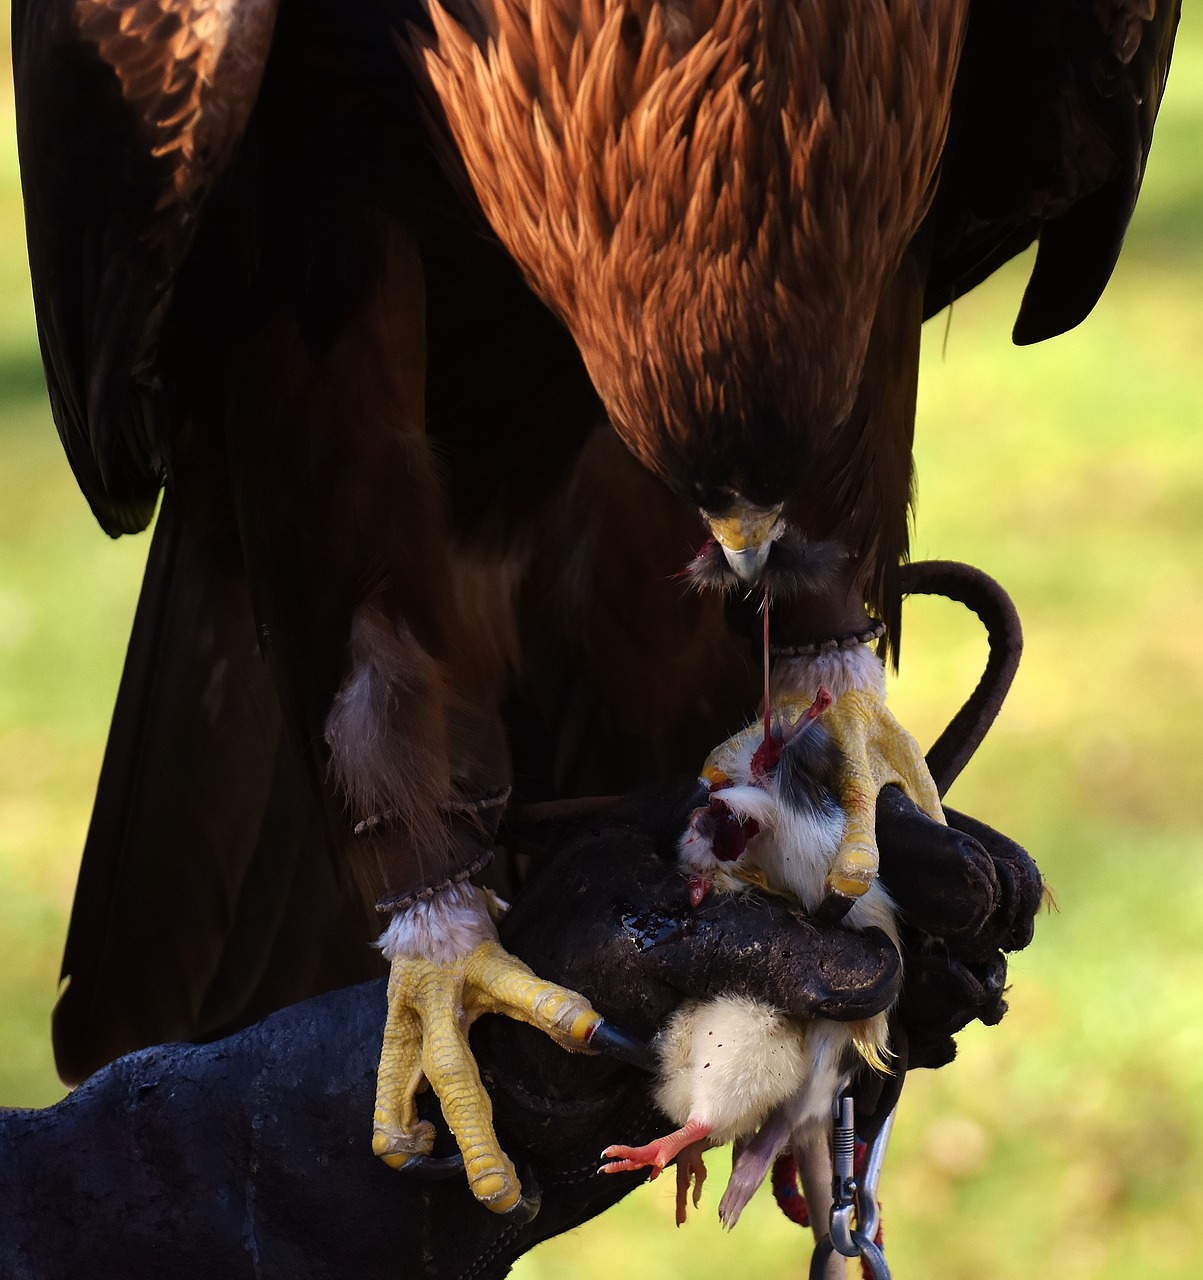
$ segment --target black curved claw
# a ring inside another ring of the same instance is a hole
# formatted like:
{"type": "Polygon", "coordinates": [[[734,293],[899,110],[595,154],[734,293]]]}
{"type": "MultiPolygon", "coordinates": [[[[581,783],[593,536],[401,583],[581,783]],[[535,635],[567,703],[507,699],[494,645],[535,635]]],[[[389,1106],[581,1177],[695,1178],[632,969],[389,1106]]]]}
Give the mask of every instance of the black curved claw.
{"type": "Polygon", "coordinates": [[[829,889],[814,914],[814,918],[818,923],[826,925],[838,923],[850,910],[856,902],[855,898],[837,891],[829,889]]]}
{"type": "Polygon", "coordinates": [[[496,1216],[518,1225],[525,1225],[532,1221],[540,1211],[542,1203],[542,1194],[541,1189],[529,1165],[524,1165],[522,1183],[524,1191],[517,1204],[496,1216]]]}
{"type": "Polygon", "coordinates": [[[660,1068],[655,1053],[647,1043],[621,1030],[602,1018],[594,1027],[587,1040],[587,1044],[592,1048],[651,1073],[655,1073],[660,1068]]]}
{"type": "Polygon", "coordinates": [[[461,1153],[445,1157],[436,1157],[417,1155],[411,1157],[399,1167],[398,1172],[426,1181],[444,1180],[464,1172],[464,1161],[461,1153]]]}

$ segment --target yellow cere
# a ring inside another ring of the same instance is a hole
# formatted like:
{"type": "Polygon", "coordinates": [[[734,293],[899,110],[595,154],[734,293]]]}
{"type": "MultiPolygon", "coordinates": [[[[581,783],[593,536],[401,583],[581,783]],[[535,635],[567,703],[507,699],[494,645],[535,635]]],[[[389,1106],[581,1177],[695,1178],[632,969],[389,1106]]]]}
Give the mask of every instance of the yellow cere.
{"type": "Polygon", "coordinates": [[[708,518],[708,523],[715,538],[721,546],[730,551],[737,552],[758,546],[769,538],[780,517],[782,508],[780,504],[770,508],[759,508],[741,503],[735,510],[734,514],[718,518],[708,518]]]}

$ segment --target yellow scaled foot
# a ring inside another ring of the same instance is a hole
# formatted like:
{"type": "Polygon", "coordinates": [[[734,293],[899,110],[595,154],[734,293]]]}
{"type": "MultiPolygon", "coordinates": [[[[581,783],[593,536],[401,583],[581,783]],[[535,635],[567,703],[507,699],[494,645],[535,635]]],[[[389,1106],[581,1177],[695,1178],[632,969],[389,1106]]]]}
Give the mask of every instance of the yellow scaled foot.
{"type": "Polygon", "coordinates": [[[484,1013],[502,1013],[542,1029],[565,1048],[582,1049],[600,1018],[583,996],[543,980],[494,941],[486,941],[459,959],[442,962],[416,956],[399,956],[392,961],[388,990],[388,1010],[378,1075],[373,1149],[389,1166],[400,1168],[416,1155],[429,1155],[434,1137],[433,1126],[418,1119],[414,1097],[426,1080],[432,1085],[462,1153],[466,1174],[474,1196],[495,1213],[510,1212],[522,1202],[522,1188],[512,1163],[499,1146],[492,1124],[492,1108],[467,1041],[468,1028],[484,1013]]]}
{"type": "MultiPolygon", "coordinates": [[[[792,733],[803,719],[817,716],[845,759],[837,795],[845,816],[844,837],[825,881],[828,895],[846,906],[866,892],[877,876],[879,860],[875,831],[876,800],[883,786],[898,784],[916,805],[936,821],[945,823],[938,792],[917,742],[893,717],[879,691],[855,688],[845,692],[820,708],[809,694],[790,694],[772,703],[772,718],[779,732],[792,733]]],[[[756,722],[716,747],[706,760],[701,777],[718,791],[755,770],[753,753],[763,740],[763,726],[756,722]]],[[[735,868],[734,874],[748,880],[753,878],[735,868]]]]}
{"type": "Polygon", "coordinates": [[[837,698],[823,716],[823,724],[844,755],[846,762],[840,787],[840,800],[846,816],[843,839],[826,881],[829,892],[853,899],[863,895],[877,876],[879,858],[875,832],[875,811],[878,794],[885,785],[898,784],[918,807],[940,824],[945,821],[938,793],[917,742],[893,717],[880,694],[869,690],[851,689],[837,698]]]}

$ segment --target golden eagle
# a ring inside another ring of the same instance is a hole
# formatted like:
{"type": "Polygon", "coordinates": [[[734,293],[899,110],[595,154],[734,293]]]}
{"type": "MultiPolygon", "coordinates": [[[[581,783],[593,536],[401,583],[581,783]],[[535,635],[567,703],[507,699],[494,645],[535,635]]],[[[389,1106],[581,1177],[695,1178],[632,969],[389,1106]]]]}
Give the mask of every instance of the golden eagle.
{"type": "Polygon", "coordinates": [[[385,947],[394,967],[375,1147],[398,1165],[429,1143],[411,1099],[424,1072],[452,1115],[475,1194],[497,1211],[522,1211],[518,1178],[497,1145],[462,1027],[480,1011],[503,1009],[581,1045],[598,1020],[583,998],[541,982],[500,950],[475,873],[485,865],[506,799],[606,794],[699,761],[757,702],[757,661],[717,593],[683,590],[681,568],[702,583],[765,584],[784,601],[795,646],[896,637],[921,323],[1035,240],[1040,243],[1014,336],[1027,343],[1064,331],[1087,315],[1110,276],[1139,187],[1178,20],[1175,0],[428,0],[14,0],[19,143],[38,324],[54,416],[76,476],[101,525],[114,536],[144,529],[165,489],[78,887],[54,1028],[60,1073],[75,1081],[124,1050],[165,1039],[206,1037],[372,969],[370,924],[345,869],[357,864],[388,918],[385,947]]]}

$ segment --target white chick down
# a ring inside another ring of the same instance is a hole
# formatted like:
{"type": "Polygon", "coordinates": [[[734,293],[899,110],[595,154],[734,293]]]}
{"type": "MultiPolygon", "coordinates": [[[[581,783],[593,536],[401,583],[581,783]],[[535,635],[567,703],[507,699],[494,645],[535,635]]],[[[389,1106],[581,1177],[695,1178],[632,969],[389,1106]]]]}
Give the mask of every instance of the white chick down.
{"type": "MultiPolygon", "coordinates": [[[[888,1022],[886,1012],[856,1023],[794,1017],[762,1001],[729,993],[687,1003],[674,1013],[658,1037],[659,1069],[655,1101],[679,1129],[642,1147],[612,1146],[603,1151],[603,1173],[618,1173],[652,1166],[654,1175],[674,1158],[677,1164],[677,1221],[684,1222],[690,1185],[696,1207],[705,1171],[700,1155],[704,1147],[736,1142],[732,1176],[720,1206],[720,1219],[731,1228],[779,1153],[792,1148],[801,1168],[817,1169],[826,1158],[826,1133],[833,1099],[849,1080],[859,1057],[877,1070],[888,1071],[888,1022]]],[[[696,909],[709,893],[743,892],[753,884],[794,899],[813,912],[825,901],[827,876],[844,836],[845,815],[839,799],[844,757],[819,720],[833,698],[821,685],[813,697],[794,695],[774,704],[772,726],[753,725],[724,742],[709,757],[701,774],[709,789],[708,803],[694,810],[678,845],[680,864],[689,877],[690,901],[696,909]]],[[[883,886],[877,881],[853,903],[842,920],[846,929],[881,929],[897,947],[896,910],[883,886]]]]}
{"type": "Polygon", "coordinates": [[[804,1025],[766,1004],[743,996],[726,995],[682,1005],[673,1015],[657,1039],[661,1070],[656,1092],[657,1105],[679,1126],[693,1119],[708,1126],[713,1142],[723,1144],[754,1129],[767,1113],[799,1090],[811,1070],[804,1025]]]}
{"type": "MultiPolygon", "coordinates": [[[[680,1126],[690,1121],[709,1127],[711,1145],[739,1140],[732,1178],[719,1210],[724,1224],[731,1227],[780,1150],[822,1148],[833,1099],[852,1075],[858,1056],[876,1069],[888,1072],[888,1024],[885,1012],[859,1023],[794,1018],[764,1003],[728,994],[682,1006],[662,1033],[661,1070],[656,1097],[663,1110],[680,1126]]],[[[824,899],[827,874],[843,837],[844,817],[833,786],[840,760],[824,729],[813,723],[821,713],[820,700],[796,698],[775,709],[781,759],[758,759],[765,731],[755,724],[714,750],[702,774],[711,787],[709,805],[695,811],[678,847],[682,865],[701,892],[738,892],[754,882],[792,897],[813,912],[824,899]]],[[[897,945],[896,909],[884,887],[877,881],[852,906],[842,923],[852,930],[879,928],[897,945]]]]}

